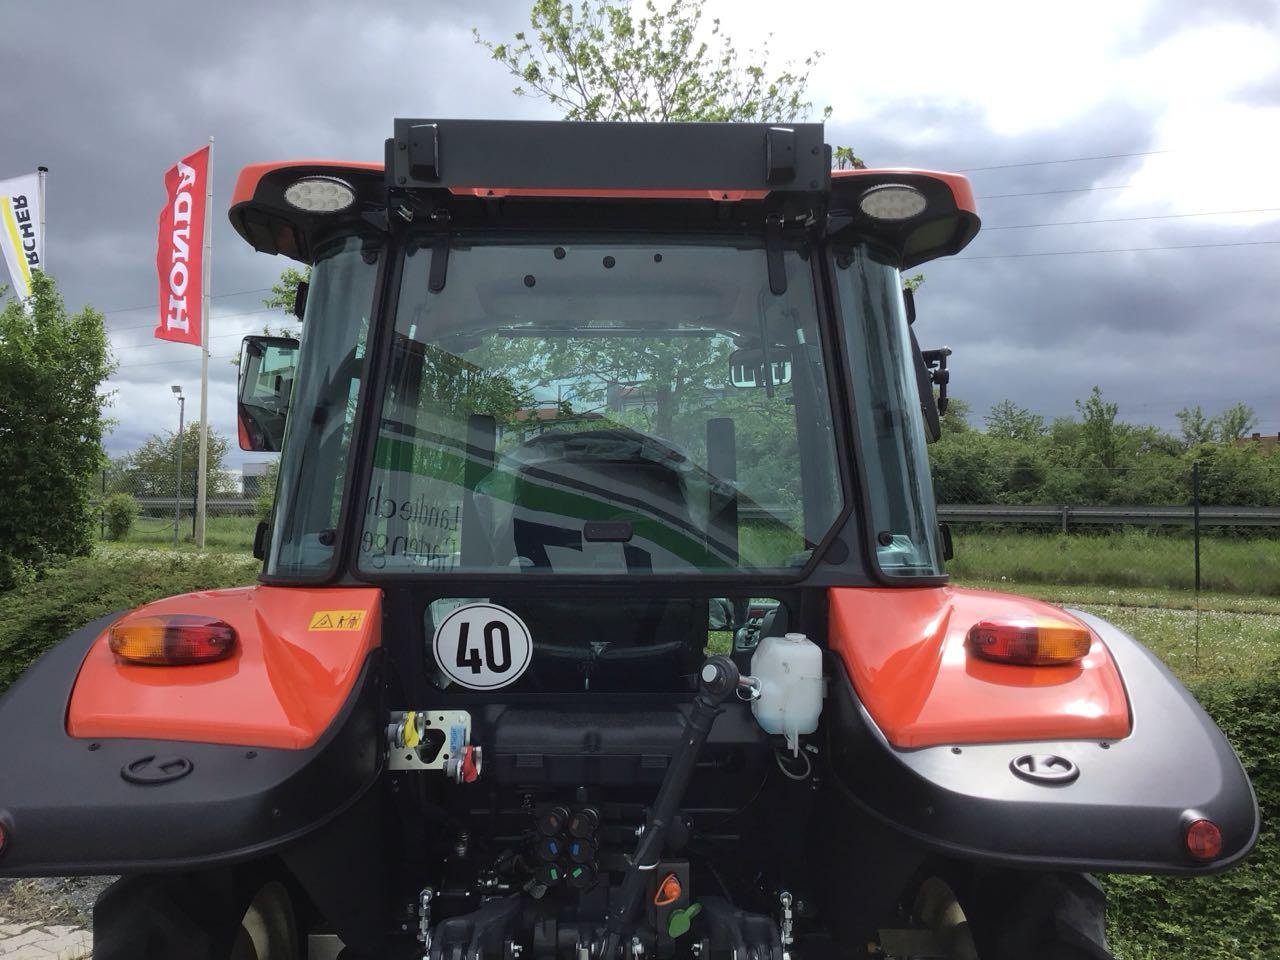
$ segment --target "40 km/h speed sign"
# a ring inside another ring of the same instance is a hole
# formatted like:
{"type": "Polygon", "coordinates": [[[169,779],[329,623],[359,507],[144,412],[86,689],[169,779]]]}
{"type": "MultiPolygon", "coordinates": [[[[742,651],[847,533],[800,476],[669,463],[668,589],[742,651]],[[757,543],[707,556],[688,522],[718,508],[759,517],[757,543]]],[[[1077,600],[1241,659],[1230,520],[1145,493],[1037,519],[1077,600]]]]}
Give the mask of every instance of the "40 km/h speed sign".
{"type": "Polygon", "coordinates": [[[500,606],[486,603],[471,603],[456,608],[441,622],[434,635],[433,650],[438,666],[445,675],[461,686],[477,690],[497,689],[512,684],[522,676],[532,660],[532,643],[528,628],[516,614],[500,606]]]}

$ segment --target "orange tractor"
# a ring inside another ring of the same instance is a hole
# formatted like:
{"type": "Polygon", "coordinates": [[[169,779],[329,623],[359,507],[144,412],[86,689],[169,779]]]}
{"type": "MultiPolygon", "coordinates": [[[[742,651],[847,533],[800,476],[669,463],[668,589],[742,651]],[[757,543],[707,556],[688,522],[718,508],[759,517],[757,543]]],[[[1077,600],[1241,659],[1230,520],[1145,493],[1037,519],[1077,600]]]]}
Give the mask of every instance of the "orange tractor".
{"type": "Polygon", "coordinates": [[[1027,598],[953,587],[944,572],[950,537],[936,520],[926,450],[946,399],[948,350],[921,350],[900,271],[963,250],[980,226],[965,178],[916,170],[832,170],[821,125],[531,123],[397,119],[383,165],[305,162],[248,166],[241,175],[229,216],[248,244],[311,268],[298,293],[301,339],[248,337],[240,365],[240,442],[281,454],[275,511],[254,542],[263,567],[257,586],[172,597],[92,623],[49,652],[0,702],[0,875],[121,874],[95,906],[95,956],[101,959],[804,960],[832,957],[1106,960],[1103,892],[1089,872],[1210,873],[1236,864],[1255,844],[1259,816],[1249,782],[1231,747],[1191,697],[1148,651],[1106,621],[1027,598]]]}

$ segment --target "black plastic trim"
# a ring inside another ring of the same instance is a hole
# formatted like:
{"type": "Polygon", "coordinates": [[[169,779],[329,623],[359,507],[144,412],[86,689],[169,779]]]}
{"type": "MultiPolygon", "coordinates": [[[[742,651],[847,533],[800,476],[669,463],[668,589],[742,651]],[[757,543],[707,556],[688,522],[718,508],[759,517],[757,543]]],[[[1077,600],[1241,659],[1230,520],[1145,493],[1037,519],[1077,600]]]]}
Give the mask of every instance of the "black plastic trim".
{"type": "Polygon", "coordinates": [[[350,698],[314,747],[300,750],[142,739],[75,739],[65,732],[66,709],[87,649],[120,614],[115,612],[77,631],[31,666],[0,699],[0,770],[9,771],[0,785],[0,816],[9,831],[9,843],[0,858],[0,876],[40,876],[194,869],[246,860],[268,853],[330,821],[357,800],[376,782],[382,769],[381,730],[383,718],[381,650],[370,654],[350,698]],[[148,754],[182,758],[191,765],[190,773],[170,783],[143,785],[130,783],[121,776],[122,767],[148,754]]]}
{"type": "Polygon", "coordinates": [[[1110,872],[1205,874],[1223,871],[1242,860],[1256,844],[1261,821],[1252,787],[1230,744],[1190,694],[1154,655],[1132,638],[1098,617],[1079,613],[1106,643],[1124,678],[1133,709],[1133,733],[1120,741],[1057,741],[943,745],[912,750],[898,749],[889,744],[856,695],[842,663],[834,657],[827,720],[830,758],[839,790],[859,808],[927,847],[951,856],[1007,866],[1110,872]],[[1028,752],[1063,755],[1079,765],[1079,778],[1068,784],[1033,784],[1011,774],[1009,761],[1028,752]],[[1183,846],[1183,817],[1191,809],[1217,822],[1224,837],[1224,856],[1205,864],[1192,859],[1183,846]]]}

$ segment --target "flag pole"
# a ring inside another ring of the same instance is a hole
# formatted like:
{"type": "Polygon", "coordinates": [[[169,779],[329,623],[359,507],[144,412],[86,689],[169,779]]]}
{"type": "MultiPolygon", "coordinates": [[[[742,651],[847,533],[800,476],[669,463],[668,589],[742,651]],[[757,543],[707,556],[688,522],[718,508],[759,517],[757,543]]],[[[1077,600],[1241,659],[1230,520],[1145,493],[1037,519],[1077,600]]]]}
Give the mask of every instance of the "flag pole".
{"type": "Polygon", "coordinates": [[[206,166],[206,188],[202,267],[202,289],[200,426],[197,487],[197,500],[195,524],[195,545],[198,550],[205,547],[206,529],[208,414],[209,319],[211,290],[212,201],[212,155],[214,138],[210,135],[208,162],[206,166]]]}
{"type": "Polygon", "coordinates": [[[41,271],[47,275],[47,242],[46,219],[46,183],[48,171],[48,167],[40,164],[37,168],[40,215],[39,227],[40,231],[40,246],[39,255],[41,271]]]}

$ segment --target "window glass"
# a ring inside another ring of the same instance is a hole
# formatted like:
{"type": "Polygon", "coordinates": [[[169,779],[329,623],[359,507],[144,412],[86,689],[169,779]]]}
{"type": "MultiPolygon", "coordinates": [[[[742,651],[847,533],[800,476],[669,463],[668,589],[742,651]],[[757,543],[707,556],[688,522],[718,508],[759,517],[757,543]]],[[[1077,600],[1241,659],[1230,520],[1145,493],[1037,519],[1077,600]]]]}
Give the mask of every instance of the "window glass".
{"type": "Polygon", "coordinates": [[[267,573],[283,576],[324,574],[331,567],[355,410],[365,366],[365,347],[381,247],[361,238],[349,237],[335,241],[320,252],[313,267],[301,338],[298,369],[285,434],[267,573]]]}
{"type": "Polygon", "coordinates": [[[368,572],[486,571],[535,575],[685,573],[800,568],[841,510],[830,405],[809,261],[798,249],[785,253],[788,288],[784,295],[771,294],[763,249],[639,241],[454,245],[443,292],[428,290],[431,252],[425,245],[406,255],[390,373],[360,545],[360,568],[368,572]]]}
{"type": "Polygon", "coordinates": [[[886,574],[901,576],[937,575],[943,571],[937,537],[937,522],[914,359],[898,270],[862,246],[835,252],[835,271],[852,372],[860,451],[866,475],[879,564],[886,574]]]}

